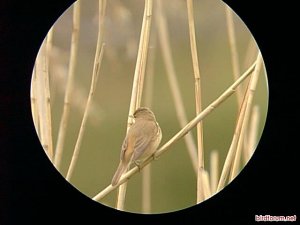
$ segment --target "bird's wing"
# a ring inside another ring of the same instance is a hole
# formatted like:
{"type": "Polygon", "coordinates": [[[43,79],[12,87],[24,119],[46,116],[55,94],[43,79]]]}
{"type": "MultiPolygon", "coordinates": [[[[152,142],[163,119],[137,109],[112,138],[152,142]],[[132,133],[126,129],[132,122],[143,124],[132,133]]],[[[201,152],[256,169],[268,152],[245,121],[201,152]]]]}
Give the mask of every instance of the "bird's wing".
{"type": "Polygon", "coordinates": [[[150,143],[153,139],[153,131],[155,131],[152,126],[148,124],[147,126],[144,126],[144,128],[140,130],[139,131],[136,136],[137,137],[135,141],[134,150],[133,161],[135,161],[139,159],[143,154],[146,149],[149,145],[150,143]]]}

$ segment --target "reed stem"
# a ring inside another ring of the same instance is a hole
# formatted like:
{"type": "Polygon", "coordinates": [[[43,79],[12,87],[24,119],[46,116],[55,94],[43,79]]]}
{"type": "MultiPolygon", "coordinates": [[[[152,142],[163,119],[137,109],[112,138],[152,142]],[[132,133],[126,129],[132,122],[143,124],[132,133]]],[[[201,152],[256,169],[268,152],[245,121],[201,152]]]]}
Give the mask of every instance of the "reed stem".
{"type": "Polygon", "coordinates": [[[80,1],[74,2],[73,11],[73,26],[71,42],[70,57],[68,76],[67,85],[65,94],[63,111],[60,123],[57,142],[56,147],[55,153],[54,162],[55,167],[59,170],[61,165],[62,155],[63,157],[64,144],[66,136],[67,127],[69,119],[71,98],[73,90],[74,83],[75,71],[77,63],[78,49],[79,38],[80,22],[80,1]]]}
{"type": "MultiPolygon", "coordinates": [[[[163,12],[162,5],[161,1],[159,0],[157,2],[157,21],[156,19],[158,30],[158,36],[160,44],[162,51],[163,58],[166,68],[167,72],[168,82],[170,86],[175,107],[178,120],[181,127],[183,127],[187,124],[188,120],[184,108],[183,100],[180,91],[173,61],[170,43],[169,33],[168,32],[166,19],[163,12]]],[[[197,158],[197,149],[191,133],[189,133],[184,139],[186,144],[188,153],[190,157],[195,174],[197,174],[197,169],[198,165],[197,158]]]]}
{"type": "MultiPolygon", "coordinates": [[[[195,94],[196,116],[202,111],[202,104],[201,83],[201,79],[197,52],[196,37],[194,17],[193,0],[187,0],[188,19],[189,29],[190,42],[191,48],[191,52],[193,67],[195,83],[195,94]]],[[[204,170],[204,158],[203,135],[203,126],[202,121],[197,124],[197,136],[198,154],[198,158],[197,181],[197,203],[204,201],[204,194],[203,177],[201,174],[202,170],[204,170]]]]}
{"type": "MultiPolygon", "coordinates": [[[[137,59],[134,76],[132,91],[129,112],[127,126],[127,132],[132,123],[132,116],[135,110],[140,106],[142,95],[145,71],[147,59],[149,42],[151,24],[152,14],[153,0],[145,0],[145,4],[144,11],[143,20],[140,39],[138,54],[137,59]]],[[[126,195],[127,183],[122,184],[119,188],[117,201],[116,208],[120,210],[124,210],[125,199],[126,195]]]]}

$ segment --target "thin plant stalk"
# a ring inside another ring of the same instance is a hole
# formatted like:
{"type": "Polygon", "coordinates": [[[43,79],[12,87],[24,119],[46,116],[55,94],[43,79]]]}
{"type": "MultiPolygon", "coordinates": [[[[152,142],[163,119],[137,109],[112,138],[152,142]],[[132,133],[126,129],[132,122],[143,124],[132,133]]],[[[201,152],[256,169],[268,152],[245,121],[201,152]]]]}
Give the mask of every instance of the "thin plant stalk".
{"type": "MultiPolygon", "coordinates": [[[[220,191],[225,185],[225,183],[227,179],[235,159],[236,154],[238,147],[240,137],[247,109],[248,103],[248,97],[250,97],[246,95],[243,102],[242,101],[241,109],[240,113],[238,117],[237,123],[231,144],[224,164],[221,175],[218,185],[217,191],[220,191]]],[[[249,85],[249,91],[253,92],[254,94],[254,90],[255,90],[253,85],[257,82],[257,77],[255,76],[251,76],[255,79],[251,79],[249,85]]],[[[256,65],[254,73],[258,70],[260,66],[257,64],[260,64],[262,59],[261,58],[261,54],[259,54],[256,61],[256,65]]]]}
{"type": "MultiPolygon", "coordinates": [[[[142,212],[146,214],[147,213],[148,215],[151,211],[151,164],[150,164],[146,166],[142,172],[142,212]]],[[[151,54],[149,54],[146,73],[146,77],[145,98],[145,105],[149,107],[150,108],[152,108],[152,103],[154,80],[154,74],[155,48],[154,48],[152,49],[151,50],[151,54]]],[[[153,41],[153,42],[156,42],[156,34],[152,33],[153,41]]],[[[153,44],[155,47],[155,43],[153,44]]]]}
{"type": "Polygon", "coordinates": [[[74,2],[73,15],[73,27],[71,41],[70,60],[69,64],[68,77],[65,95],[63,111],[60,123],[57,141],[54,160],[54,164],[57,169],[61,168],[60,167],[63,153],[64,145],[69,118],[71,98],[73,90],[75,73],[75,69],[77,64],[78,48],[79,39],[80,23],[80,1],[74,2]]]}
{"type": "MultiPolygon", "coordinates": [[[[231,54],[232,66],[233,70],[234,80],[238,79],[238,77],[240,74],[239,58],[236,41],[235,29],[234,24],[233,17],[233,13],[229,6],[225,6],[225,10],[226,16],[227,27],[229,42],[231,54]]],[[[237,90],[237,96],[238,106],[240,107],[242,99],[242,95],[241,88],[240,86],[237,90]]]]}
{"type": "MultiPolygon", "coordinates": [[[[184,108],[184,106],[178,83],[177,76],[176,74],[172,56],[169,35],[167,27],[167,23],[165,17],[163,13],[162,4],[160,0],[157,0],[157,14],[158,12],[156,23],[157,21],[158,32],[158,36],[162,52],[163,59],[166,67],[167,72],[168,82],[170,86],[175,107],[178,120],[181,127],[183,127],[187,124],[188,120],[184,108]]],[[[190,159],[196,175],[197,173],[197,169],[198,165],[197,158],[197,150],[196,145],[194,142],[193,137],[191,133],[190,133],[184,137],[190,159]]]]}
{"type": "Polygon", "coordinates": [[[209,178],[208,172],[204,170],[202,170],[199,172],[202,176],[201,180],[202,180],[203,196],[203,200],[201,201],[205,201],[204,200],[209,198],[212,194],[210,181],[209,178]]]}
{"type": "Polygon", "coordinates": [[[234,179],[235,178],[239,170],[241,157],[242,151],[242,146],[244,142],[244,136],[246,132],[248,126],[248,122],[251,114],[252,109],[252,105],[253,99],[257,84],[262,64],[262,60],[261,53],[259,53],[257,59],[256,63],[257,62],[255,70],[252,75],[251,78],[248,90],[246,94],[247,95],[246,100],[246,106],[244,118],[242,123],[241,134],[238,143],[236,154],[231,173],[230,180],[234,179]]]}
{"type": "Polygon", "coordinates": [[[44,149],[50,160],[52,160],[53,154],[52,142],[51,115],[50,97],[49,82],[49,76],[47,55],[46,40],[42,45],[39,54],[37,58],[36,65],[34,70],[33,85],[33,89],[32,93],[36,96],[34,96],[37,111],[36,113],[38,117],[38,132],[41,143],[44,149]]]}
{"type": "Polygon", "coordinates": [[[244,140],[246,129],[246,120],[245,120],[247,116],[247,103],[248,97],[246,92],[246,96],[242,105],[243,106],[242,110],[244,111],[240,115],[238,115],[242,117],[240,121],[241,121],[241,126],[238,137],[237,138],[237,143],[235,151],[235,155],[233,156],[232,167],[230,171],[229,180],[229,182],[233,180],[237,174],[240,166],[240,161],[242,149],[242,145],[243,145],[245,138],[244,140]]]}
{"type": "Polygon", "coordinates": [[[78,158],[81,147],[84,131],[85,133],[86,122],[91,108],[92,102],[96,87],[102,60],[103,58],[104,47],[103,40],[103,28],[105,13],[106,4],[106,0],[103,1],[101,0],[99,2],[99,22],[98,33],[97,44],[94,62],[92,77],[89,94],[88,97],[83,116],[77,140],[75,146],[74,150],[69,167],[67,172],[66,179],[68,181],[70,181],[72,175],[78,158]]]}
{"type": "Polygon", "coordinates": [[[244,150],[244,162],[245,164],[248,162],[252,155],[255,149],[256,143],[257,145],[257,141],[258,135],[257,137],[259,127],[260,115],[259,105],[255,105],[252,110],[252,111],[249,130],[248,134],[249,136],[248,140],[248,144],[244,150]]]}
{"type": "Polygon", "coordinates": [[[45,51],[46,49],[45,59],[45,63],[44,80],[45,88],[46,108],[46,112],[47,140],[49,157],[51,161],[53,161],[54,151],[53,152],[52,125],[51,107],[50,90],[49,71],[50,55],[52,47],[53,28],[51,28],[49,33],[47,36],[46,46],[45,51]]]}
{"type": "Polygon", "coordinates": [[[93,98],[95,91],[96,87],[102,60],[103,56],[104,49],[104,45],[103,43],[101,48],[100,46],[100,42],[98,46],[97,44],[97,49],[95,59],[95,63],[90,90],[84,113],[79,132],[77,140],[75,146],[74,150],[69,167],[67,172],[66,179],[68,181],[70,181],[71,177],[73,174],[75,166],[76,165],[79,154],[81,147],[83,136],[85,131],[86,123],[91,107],[93,98]]]}
{"type": "Polygon", "coordinates": [[[99,193],[93,197],[93,200],[98,201],[105,197],[108,194],[114,190],[120,185],[127,181],[134,175],[140,171],[143,167],[147,165],[155,159],[159,159],[160,156],[167,152],[172,145],[182,138],[189,132],[202,120],[211,113],[219,106],[224,102],[233,94],[236,92],[236,88],[252,73],[255,67],[256,63],[253,63],[251,67],[249,67],[247,71],[241,76],[214,101],[210,104],[199,114],[192,120],[188,123],[168,141],[162,146],[158,149],[154,155],[147,158],[139,167],[135,166],[123,175],[119,181],[115,186],[109,185],[99,193]]]}
{"type": "MultiPolygon", "coordinates": [[[[197,50],[196,37],[194,17],[193,0],[187,0],[188,21],[189,27],[189,31],[191,50],[192,61],[194,74],[195,84],[195,94],[196,116],[202,111],[202,106],[201,83],[201,79],[198,59],[197,50]]],[[[203,126],[202,121],[197,124],[197,136],[198,154],[198,158],[197,181],[197,203],[202,202],[204,199],[203,184],[203,180],[201,175],[201,171],[204,170],[204,158],[203,135],[203,126]]]]}
{"type": "Polygon", "coordinates": [[[37,133],[39,136],[40,134],[39,122],[38,107],[37,96],[36,91],[37,93],[37,89],[36,72],[36,62],[33,71],[32,79],[31,84],[31,105],[32,115],[35,127],[36,127],[37,133]]]}
{"type": "MultiPolygon", "coordinates": [[[[144,77],[147,59],[149,42],[151,24],[152,14],[153,0],[145,0],[145,5],[141,33],[138,53],[136,65],[135,70],[132,91],[129,112],[127,127],[127,132],[133,121],[132,120],[132,116],[134,112],[140,105],[142,96],[144,77]]],[[[124,210],[125,199],[126,195],[127,183],[125,183],[119,187],[116,208],[120,210],[124,210]]]]}
{"type": "Polygon", "coordinates": [[[213,150],[210,154],[210,177],[211,191],[212,193],[216,193],[217,189],[218,181],[219,161],[219,155],[217,151],[215,150],[213,150]]]}
{"type": "Polygon", "coordinates": [[[252,38],[254,37],[250,37],[249,41],[245,55],[243,62],[243,67],[246,68],[248,67],[255,58],[257,55],[258,48],[257,47],[254,39],[252,38]]]}
{"type": "Polygon", "coordinates": [[[232,164],[234,160],[237,148],[240,135],[242,126],[243,120],[245,114],[246,104],[246,98],[244,98],[244,100],[241,105],[240,110],[235,128],[235,129],[230,147],[229,148],[221,174],[218,184],[217,191],[218,192],[224,187],[227,179],[229,175],[232,164]]]}
{"type": "Polygon", "coordinates": [[[142,174],[142,212],[146,214],[149,214],[151,211],[151,164],[149,164],[143,169],[142,174]]]}

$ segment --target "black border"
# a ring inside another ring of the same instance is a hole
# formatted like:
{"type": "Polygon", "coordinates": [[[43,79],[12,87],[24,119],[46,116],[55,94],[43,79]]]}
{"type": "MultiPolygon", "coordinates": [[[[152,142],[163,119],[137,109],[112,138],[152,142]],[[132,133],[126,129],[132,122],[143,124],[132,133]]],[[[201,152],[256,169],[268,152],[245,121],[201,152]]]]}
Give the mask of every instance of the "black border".
{"type": "Polygon", "coordinates": [[[73,1],[67,0],[20,1],[16,0],[0,0],[0,7],[0,111],[1,115],[0,134],[0,224],[60,224],[64,222],[71,223],[82,221],[86,224],[121,224],[137,223],[148,224],[255,224],[254,215],[299,215],[296,205],[299,187],[295,180],[299,177],[297,173],[296,150],[299,145],[295,145],[297,129],[292,127],[300,123],[294,106],[297,102],[297,87],[293,86],[296,82],[292,75],[289,50],[293,41],[289,38],[294,35],[287,26],[292,20],[289,12],[293,7],[284,3],[279,4],[274,2],[269,5],[263,5],[260,0],[226,1],[246,24],[256,39],[263,55],[268,75],[270,96],[268,117],[264,131],[256,153],[239,177],[212,199],[192,208],[174,213],[155,215],[142,215],[118,212],[94,202],[83,195],[65,181],[49,162],[42,150],[34,129],[31,117],[29,92],[32,70],[37,51],[46,33],[54,22],[73,1]]]}

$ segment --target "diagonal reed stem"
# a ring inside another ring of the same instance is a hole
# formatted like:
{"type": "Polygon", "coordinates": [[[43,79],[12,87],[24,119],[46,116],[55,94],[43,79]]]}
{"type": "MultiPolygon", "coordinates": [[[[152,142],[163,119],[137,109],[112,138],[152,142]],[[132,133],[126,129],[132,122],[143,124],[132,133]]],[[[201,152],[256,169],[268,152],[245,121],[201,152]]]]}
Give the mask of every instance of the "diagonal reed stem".
{"type": "Polygon", "coordinates": [[[255,68],[256,63],[255,61],[249,69],[241,76],[227,89],[214,101],[192,120],[188,123],[166,143],[156,151],[156,153],[148,158],[140,165],[140,169],[136,166],[131,169],[122,176],[117,185],[113,186],[109,185],[99,193],[93,197],[93,200],[99,201],[119,186],[131,178],[135,174],[139,172],[142,168],[154,160],[159,158],[163,154],[168,151],[169,147],[187,134],[191,130],[201,121],[213,111],[227,99],[236,92],[236,88],[252,73],[255,68]]]}
{"type": "Polygon", "coordinates": [[[106,5],[106,0],[100,0],[99,3],[99,17],[98,34],[96,51],[95,56],[93,69],[92,78],[90,89],[87,102],[85,108],[77,140],[75,146],[74,150],[69,167],[67,172],[66,179],[68,181],[70,181],[72,175],[77,161],[80,150],[84,132],[85,132],[86,123],[90,110],[92,101],[96,87],[100,69],[103,56],[104,49],[103,38],[103,29],[106,5]]]}
{"type": "Polygon", "coordinates": [[[253,74],[250,81],[249,86],[247,89],[246,96],[245,101],[246,99],[245,110],[245,114],[243,119],[242,122],[241,132],[239,138],[236,152],[230,176],[230,181],[234,179],[238,173],[240,167],[240,163],[242,151],[242,147],[246,133],[247,127],[248,127],[248,123],[252,109],[252,106],[253,98],[256,88],[262,64],[262,58],[260,53],[259,52],[257,59],[257,65],[253,74]]]}
{"type": "MultiPolygon", "coordinates": [[[[238,143],[240,136],[242,128],[243,120],[245,117],[246,110],[247,100],[245,97],[244,100],[241,106],[241,110],[238,118],[237,123],[232,141],[226,158],[222,171],[220,179],[218,185],[217,191],[220,191],[225,185],[225,183],[232,167],[233,160],[234,160],[238,145],[238,143]]],[[[256,61],[256,65],[261,62],[260,61],[261,55],[259,54],[257,59],[256,61]]],[[[255,67],[255,70],[257,70],[257,67],[255,67]]],[[[249,85],[250,85],[250,89],[252,81],[249,85]]]]}

